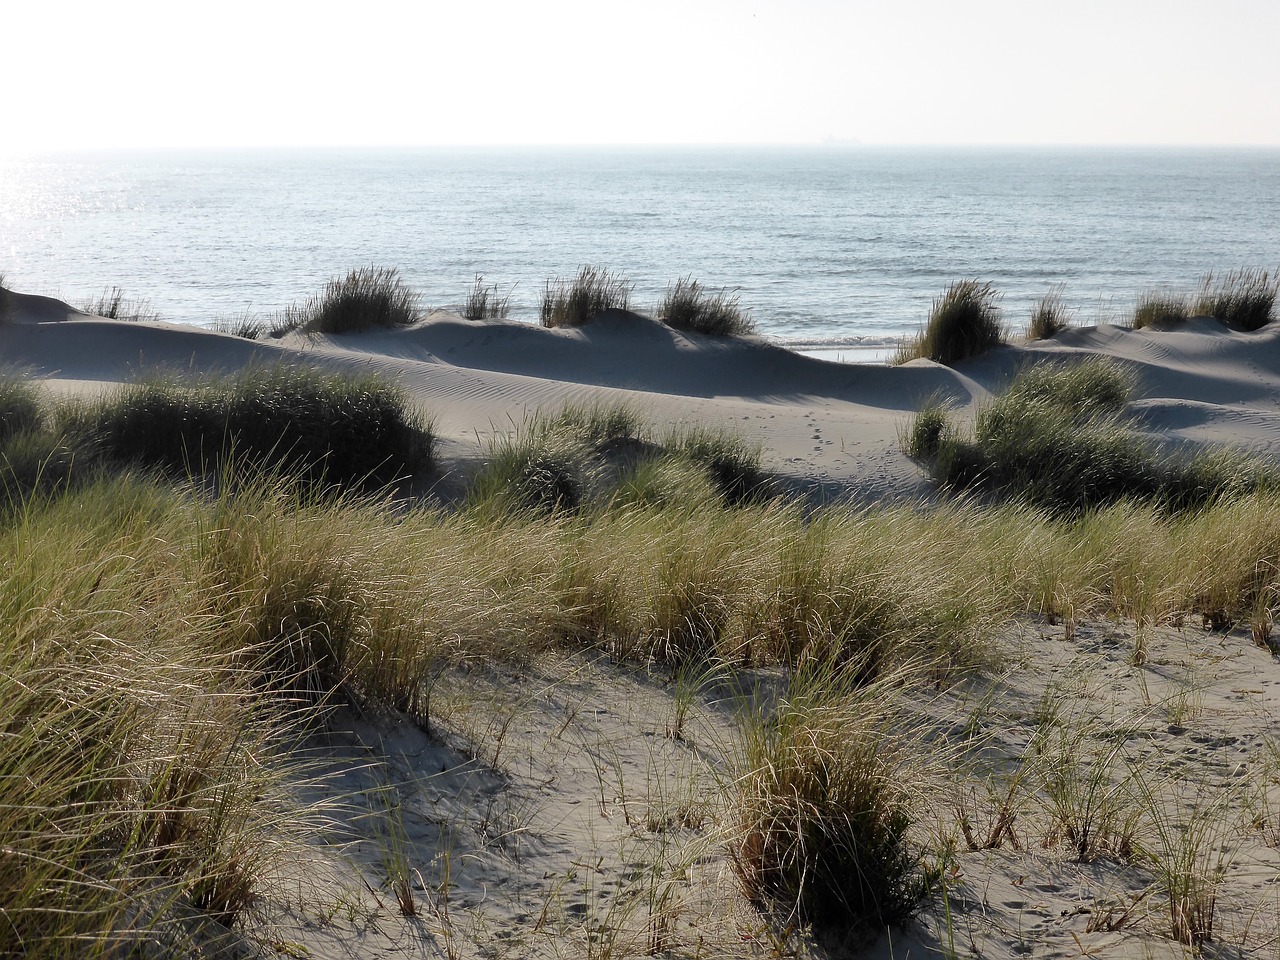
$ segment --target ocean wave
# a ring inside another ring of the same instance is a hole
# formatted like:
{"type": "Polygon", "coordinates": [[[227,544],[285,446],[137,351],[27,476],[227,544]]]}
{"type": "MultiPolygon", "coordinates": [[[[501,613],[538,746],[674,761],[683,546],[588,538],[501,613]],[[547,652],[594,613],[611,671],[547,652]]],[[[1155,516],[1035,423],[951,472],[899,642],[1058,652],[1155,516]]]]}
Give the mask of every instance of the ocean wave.
{"type": "Polygon", "coordinates": [[[768,338],[774,343],[792,350],[821,350],[866,349],[872,350],[896,348],[901,340],[903,335],[868,335],[827,338],[775,337],[768,338]]]}

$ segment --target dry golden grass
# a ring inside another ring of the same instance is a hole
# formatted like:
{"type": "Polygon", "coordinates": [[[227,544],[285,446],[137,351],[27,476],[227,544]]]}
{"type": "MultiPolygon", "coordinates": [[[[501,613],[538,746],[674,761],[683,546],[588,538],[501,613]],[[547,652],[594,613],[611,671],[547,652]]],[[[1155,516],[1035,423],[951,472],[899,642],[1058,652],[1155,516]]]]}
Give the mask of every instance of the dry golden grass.
{"type": "MultiPolygon", "coordinates": [[[[671,477],[622,475],[616,492],[583,511],[428,510],[351,496],[316,498],[264,480],[222,483],[219,497],[121,474],[18,497],[0,523],[0,760],[1,902],[8,905],[0,952],[63,957],[142,936],[192,944],[244,916],[310,811],[285,785],[297,775],[296,734],[333,719],[332,707],[348,703],[368,715],[394,710],[431,729],[433,685],[446,667],[529,662],[554,648],[600,651],[633,665],[665,664],[682,675],[776,667],[789,678],[788,694],[743,715],[735,775],[723,784],[731,816],[725,837],[748,897],[787,917],[819,924],[877,924],[909,913],[932,870],[918,834],[919,800],[896,790],[905,770],[942,763],[954,745],[903,739],[905,697],[999,665],[999,626],[1030,612],[1067,624],[1103,614],[1138,625],[1130,663],[1141,663],[1144,631],[1188,615],[1247,624],[1265,641],[1280,592],[1280,495],[1229,496],[1184,514],[1126,502],[1068,518],[1017,505],[824,510],[813,515],[784,500],[725,507],[707,475],[687,460],[658,460],[671,477]],[[833,864],[865,858],[858,884],[844,884],[833,864]],[[865,800],[866,817],[848,815],[850,799],[865,800]]],[[[1098,729],[1063,723],[1043,727],[1038,762],[1021,782],[1052,815],[1059,842],[1081,858],[1127,851],[1135,808],[1149,829],[1162,809],[1174,838],[1184,814],[1126,788],[1126,805],[1105,812],[1077,788],[1098,773],[1095,796],[1118,780],[1116,765],[1091,753],[1098,729]]],[[[624,411],[577,411],[560,419],[586,451],[645,442],[641,425],[624,411]]],[[[1172,841],[1150,847],[1185,918],[1178,936],[1201,937],[1204,896],[1178,893],[1178,863],[1197,857],[1172,841]]]]}

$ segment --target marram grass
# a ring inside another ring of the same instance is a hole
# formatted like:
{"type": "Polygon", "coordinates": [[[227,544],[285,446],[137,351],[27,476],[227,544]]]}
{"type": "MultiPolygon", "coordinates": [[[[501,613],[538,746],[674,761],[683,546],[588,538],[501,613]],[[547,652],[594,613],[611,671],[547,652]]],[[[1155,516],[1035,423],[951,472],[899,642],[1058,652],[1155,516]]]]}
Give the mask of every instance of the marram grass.
{"type": "MultiPolygon", "coordinates": [[[[427,510],[349,495],[320,499],[262,477],[218,484],[218,495],[110,471],[20,502],[0,523],[0,830],[5,837],[0,953],[50,958],[125,952],[145,940],[173,955],[195,955],[229,923],[251,923],[254,898],[272,893],[278,858],[298,855],[292,838],[312,813],[287,785],[298,776],[297,733],[336,719],[330,708],[349,703],[367,714],[396,709],[429,727],[431,683],[447,665],[529,660],[551,649],[590,649],[629,663],[725,671],[778,665],[790,680],[782,700],[742,714],[732,769],[721,783],[729,815],[724,836],[745,895],[774,916],[827,928],[877,927],[911,913],[935,876],[921,845],[923,764],[939,761],[938,745],[903,734],[901,693],[997,665],[996,629],[1027,611],[1066,623],[1102,614],[1146,625],[1196,613],[1210,622],[1268,623],[1280,592],[1280,495],[1268,489],[1222,495],[1189,512],[1125,501],[1068,516],[1025,504],[806,510],[780,499],[726,506],[698,458],[670,456],[629,410],[569,409],[540,429],[569,435],[590,457],[624,455],[612,492],[583,511],[427,510]],[[677,495],[681,484],[699,492],[696,509],[677,495]]],[[[1072,423],[1111,416],[1129,396],[1122,376],[1102,370],[1071,375],[1055,368],[1030,375],[1017,386],[1025,405],[1080,394],[1065,406],[1072,423]]],[[[1047,759],[1030,778],[1075,856],[1110,855],[1127,846],[1129,807],[1099,834],[1076,816],[1088,800],[1062,787],[1047,759]]],[[[1180,873],[1164,878],[1180,937],[1205,931],[1207,897],[1179,892],[1180,873]]],[[[1050,736],[1042,753],[1069,762],[1076,741],[1050,736]]],[[[1173,844],[1161,856],[1175,868],[1182,849],[1173,844]]]]}
{"type": "Polygon", "coordinates": [[[311,485],[385,487],[429,468],[432,438],[429,425],[410,407],[407,397],[398,387],[377,377],[333,375],[305,367],[251,368],[236,376],[193,381],[155,379],[121,387],[115,394],[62,415],[63,429],[79,446],[121,461],[198,475],[233,460],[276,471],[277,476],[294,478],[311,485]]]}
{"type": "Polygon", "coordinates": [[[723,288],[716,291],[706,290],[699,281],[689,276],[677,280],[669,286],[656,311],[657,318],[671,328],[714,336],[744,336],[755,332],[754,325],[740,304],[738,295],[723,288]]]}
{"type": "Polygon", "coordinates": [[[1169,510],[1195,509],[1220,499],[1280,486],[1280,469],[1273,463],[1221,448],[1193,453],[1164,449],[1138,433],[1120,416],[1136,385],[1132,372],[1112,361],[1090,361],[1072,366],[1045,365],[1024,370],[1005,392],[979,409],[971,435],[965,437],[937,405],[926,405],[904,432],[904,449],[923,464],[938,484],[955,491],[977,489],[1019,498],[1033,505],[1069,514],[1130,500],[1155,503],[1169,510]]]}
{"type": "Polygon", "coordinates": [[[246,698],[248,676],[216,642],[217,627],[201,597],[211,584],[189,566],[182,543],[187,505],[175,495],[116,481],[19,515],[0,534],[4,556],[0,587],[0,728],[5,740],[0,758],[0,835],[4,837],[0,883],[0,955],[32,957],[115,955],[147,942],[177,945],[198,935],[203,918],[224,926],[246,912],[276,855],[287,851],[288,824],[304,815],[304,806],[284,789],[291,762],[275,739],[280,725],[246,698]]]}
{"type": "Polygon", "coordinates": [[[1051,339],[1071,326],[1071,314],[1062,297],[1062,288],[1059,286],[1052,289],[1033,305],[1026,335],[1028,340],[1040,340],[1051,339]]]}
{"type": "Polygon", "coordinates": [[[469,486],[466,504],[470,510],[548,514],[596,511],[610,504],[653,499],[674,503],[683,500],[680,489],[660,490],[652,481],[676,481],[681,475],[689,478],[686,503],[697,503],[709,483],[725,504],[734,505],[769,500],[774,490],[762,466],[760,449],[723,430],[701,427],[672,429],[661,437],[654,435],[635,409],[624,406],[582,406],[569,404],[557,416],[536,415],[490,445],[486,464],[469,486]]]}
{"type": "Polygon", "coordinates": [[[1222,274],[1208,273],[1201,278],[1199,290],[1194,296],[1175,290],[1148,291],[1140,297],[1134,311],[1132,325],[1135,330],[1150,327],[1168,329],[1178,326],[1191,317],[1212,317],[1234,330],[1249,332],[1259,330],[1273,321],[1275,304],[1280,287],[1280,278],[1270,271],[1251,268],[1242,268],[1222,274]]]}
{"type": "Polygon", "coordinates": [[[406,327],[420,319],[420,299],[418,294],[405,285],[395,268],[371,266],[351,270],[345,276],[329,280],[322,292],[288,308],[273,326],[272,335],[278,336],[291,329],[299,329],[307,333],[344,335],[378,329],[392,329],[406,327]]]}
{"type": "Polygon", "coordinates": [[[149,301],[129,299],[120,286],[112,286],[95,298],[82,302],[79,308],[83,313],[108,319],[135,322],[155,322],[161,319],[159,313],[153,309],[149,301]]]}
{"type": "Polygon", "coordinates": [[[561,278],[547,281],[540,308],[540,322],[545,328],[580,327],[601,312],[612,309],[625,310],[629,309],[632,284],[623,276],[592,265],[583,265],[572,280],[561,278]]]}
{"type": "Polygon", "coordinates": [[[1244,268],[1218,276],[1210,272],[1204,276],[1196,306],[1196,313],[1216,318],[1231,328],[1244,331],[1255,331],[1273,321],[1275,304],[1280,287],[1280,276],[1264,270],[1244,268]]]}
{"type": "Polygon", "coordinates": [[[462,306],[460,311],[463,318],[470,321],[502,320],[508,318],[510,311],[510,295],[500,295],[497,284],[485,285],[482,275],[477,274],[473,287],[462,306]]]}
{"type": "Polygon", "coordinates": [[[1135,307],[1131,325],[1135,330],[1147,328],[1167,329],[1183,323],[1193,315],[1193,306],[1188,297],[1183,294],[1172,291],[1149,291],[1141,295],[1135,307]]]}
{"type": "Polygon", "coordinates": [[[927,891],[929,879],[908,834],[914,815],[910,796],[914,748],[893,713],[899,700],[887,687],[903,677],[862,685],[851,672],[821,666],[794,673],[775,707],[743,715],[729,803],[734,835],[729,847],[735,872],[745,896],[762,910],[777,915],[781,925],[806,924],[823,931],[878,931],[909,917],[927,891]]]}
{"type": "Polygon", "coordinates": [[[999,294],[991,284],[971,279],[954,282],[933,303],[929,319],[916,336],[903,341],[894,358],[895,363],[904,363],[914,359],[922,358],[949,365],[977,356],[1007,341],[999,305],[999,294]]]}

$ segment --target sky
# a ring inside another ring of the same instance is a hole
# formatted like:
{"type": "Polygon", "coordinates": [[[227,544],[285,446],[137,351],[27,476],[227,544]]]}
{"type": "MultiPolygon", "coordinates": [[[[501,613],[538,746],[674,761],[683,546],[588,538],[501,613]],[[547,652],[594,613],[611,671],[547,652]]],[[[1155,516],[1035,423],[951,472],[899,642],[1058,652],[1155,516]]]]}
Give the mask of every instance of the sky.
{"type": "Polygon", "coordinates": [[[7,5],[0,77],[0,154],[56,150],[411,145],[815,144],[830,138],[876,145],[1280,145],[1279,0],[592,0],[312,0],[304,3],[273,0],[115,0],[23,0],[7,5]]]}

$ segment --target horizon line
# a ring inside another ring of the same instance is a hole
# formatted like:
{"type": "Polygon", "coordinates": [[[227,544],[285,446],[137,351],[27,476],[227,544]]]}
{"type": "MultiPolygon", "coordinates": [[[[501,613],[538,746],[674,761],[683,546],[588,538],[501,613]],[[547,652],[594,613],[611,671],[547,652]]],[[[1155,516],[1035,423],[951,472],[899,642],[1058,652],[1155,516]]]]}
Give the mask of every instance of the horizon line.
{"type": "Polygon", "coordinates": [[[1260,143],[1114,142],[1064,142],[1042,143],[1018,142],[876,142],[832,138],[806,141],[704,141],[558,143],[510,142],[496,143],[474,142],[439,143],[419,142],[323,143],[156,144],[104,146],[91,148],[63,146],[7,150],[0,148],[0,159],[57,155],[95,155],[151,153],[352,151],[385,150],[459,151],[470,150],[514,151],[697,150],[805,150],[839,152],[891,150],[1017,150],[1022,151],[1115,150],[1119,151],[1160,150],[1280,150],[1280,141],[1260,143]]]}

